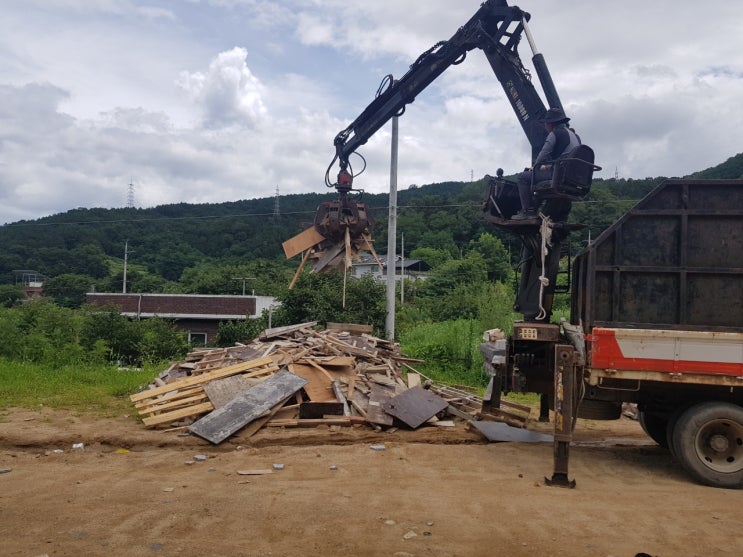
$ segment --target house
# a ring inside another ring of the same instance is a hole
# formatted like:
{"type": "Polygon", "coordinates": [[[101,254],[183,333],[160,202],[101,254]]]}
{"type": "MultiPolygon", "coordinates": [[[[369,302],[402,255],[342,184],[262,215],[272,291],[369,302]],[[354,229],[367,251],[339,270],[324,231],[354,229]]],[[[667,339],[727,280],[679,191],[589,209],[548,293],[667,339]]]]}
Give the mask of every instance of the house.
{"type": "Polygon", "coordinates": [[[243,320],[261,316],[264,310],[269,310],[277,303],[273,297],[264,296],[215,295],[163,294],[106,293],[86,293],[86,303],[98,306],[113,306],[118,308],[121,314],[131,318],[142,319],[155,317],[174,320],[177,327],[187,333],[189,342],[193,345],[205,345],[213,342],[218,331],[219,323],[225,321],[243,320]]]}
{"type": "MultiPolygon", "coordinates": [[[[379,265],[372,255],[363,255],[360,262],[353,263],[352,270],[352,276],[359,278],[367,274],[371,274],[377,282],[385,283],[387,279],[387,261],[386,256],[380,256],[379,260],[384,268],[380,270],[379,265]]],[[[414,280],[425,279],[425,273],[430,270],[430,266],[420,259],[413,259],[397,257],[395,264],[395,280],[399,281],[404,277],[405,280],[414,280]]]]}
{"type": "Polygon", "coordinates": [[[21,285],[24,293],[25,299],[30,299],[37,298],[42,294],[43,284],[47,277],[34,270],[13,270],[16,285],[21,285]]]}

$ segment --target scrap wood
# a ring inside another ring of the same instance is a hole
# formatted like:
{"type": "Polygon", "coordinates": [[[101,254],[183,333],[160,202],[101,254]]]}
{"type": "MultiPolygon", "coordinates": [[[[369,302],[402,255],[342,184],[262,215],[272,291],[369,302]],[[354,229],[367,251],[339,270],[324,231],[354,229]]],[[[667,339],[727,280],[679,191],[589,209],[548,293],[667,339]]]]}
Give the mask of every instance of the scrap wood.
{"type": "Polygon", "coordinates": [[[141,417],[149,414],[167,412],[180,408],[198,403],[202,403],[208,401],[207,394],[201,389],[190,396],[179,398],[172,398],[164,399],[169,402],[163,402],[152,404],[141,405],[137,410],[141,417]]]}
{"type": "Polygon", "coordinates": [[[352,417],[338,417],[336,418],[301,419],[295,419],[273,420],[268,421],[266,425],[270,427],[316,427],[320,425],[335,426],[351,426],[355,423],[352,417]]]}
{"type": "Polygon", "coordinates": [[[213,410],[213,405],[208,401],[201,404],[189,406],[181,409],[156,415],[151,417],[144,418],[142,421],[145,426],[150,426],[173,422],[181,419],[200,415],[213,410]]]}
{"type": "Polygon", "coordinates": [[[430,391],[419,386],[407,390],[384,402],[382,406],[387,413],[397,418],[404,423],[414,429],[418,427],[448,407],[448,403],[441,397],[430,391]]]}
{"type": "MultiPolygon", "coordinates": [[[[264,379],[277,373],[282,367],[307,381],[299,390],[252,419],[240,429],[242,436],[250,436],[262,428],[284,423],[286,428],[317,425],[308,420],[348,418],[354,423],[363,423],[378,429],[393,426],[393,417],[382,408],[384,401],[403,392],[407,387],[400,370],[409,370],[408,377],[417,372],[410,364],[417,361],[401,354],[399,345],[360,331],[344,331],[345,324],[339,324],[339,328],[318,330],[316,321],[264,330],[257,338],[220,349],[200,349],[189,353],[183,362],[173,364],[158,377],[160,384],[133,396],[132,401],[149,425],[166,424],[184,418],[206,418],[239,397],[240,383],[252,374],[264,379]],[[227,366],[206,371],[200,375],[191,375],[194,369],[213,365],[227,366]],[[218,397],[209,391],[225,390],[218,397]],[[317,403],[327,403],[332,406],[323,408],[317,403]],[[262,365],[253,368],[257,359],[262,365]],[[236,371],[245,365],[249,366],[243,371],[236,371]],[[223,386],[233,382],[233,387],[223,386]]],[[[447,393],[442,397],[468,410],[473,401],[454,393],[447,393]]],[[[421,374],[427,386],[438,386],[421,374]]],[[[460,411],[464,419],[475,419],[470,414],[460,411]]]]}
{"type": "Polygon", "coordinates": [[[275,405],[293,395],[306,384],[306,380],[286,370],[281,370],[269,378],[239,395],[229,403],[205,416],[190,426],[189,431],[213,443],[218,444],[249,423],[272,409],[275,405]]]}
{"type": "Polygon", "coordinates": [[[340,323],[332,322],[326,322],[326,330],[337,330],[355,333],[362,333],[371,334],[373,329],[372,325],[364,324],[340,323]]]}
{"type": "Polygon", "coordinates": [[[326,240],[324,236],[313,226],[311,226],[298,234],[282,243],[286,258],[290,259],[297,255],[310,249],[326,240]]]}
{"type": "Polygon", "coordinates": [[[284,406],[288,400],[294,397],[288,397],[286,400],[277,404],[264,415],[254,420],[241,429],[241,436],[249,437],[253,435],[266,425],[267,422],[279,414],[282,411],[293,407],[284,406]]]}
{"type": "Polygon", "coordinates": [[[264,330],[259,336],[259,339],[264,340],[287,335],[306,329],[310,329],[317,325],[317,321],[313,321],[300,324],[293,325],[273,328],[264,330]]]}
{"type": "Polygon", "coordinates": [[[305,379],[308,383],[304,386],[304,390],[310,400],[317,402],[334,401],[335,397],[332,391],[332,378],[329,378],[312,366],[304,364],[295,363],[288,366],[289,371],[305,379]]]}
{"type": "Polygon", "coordinates": [[[136,393],[130,396],[130,400],[134,402],[164,394],[175,389],[203,384],[204,382],[232,375],[256,368],[261,368],[256,371],[254,375],[269,373],[278,369],[276,366],[270,365],[273,363],[271,359],[267,357],[237,364],[223,368],[204,374],[184,379],[164,386],[151,389],[136,393]]]}

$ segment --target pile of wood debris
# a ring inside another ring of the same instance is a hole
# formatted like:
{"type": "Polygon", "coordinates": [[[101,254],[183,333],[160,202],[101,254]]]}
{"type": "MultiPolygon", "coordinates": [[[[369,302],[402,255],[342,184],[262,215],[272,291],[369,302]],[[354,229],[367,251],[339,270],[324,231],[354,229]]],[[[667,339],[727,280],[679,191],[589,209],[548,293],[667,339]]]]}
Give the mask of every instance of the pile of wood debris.
{"type": "Polygon", "coordinates": [[[187,427],[189,431],[214,443],[219,443],[238,431],[243,435],[251,435],[263,427],[281,426],[288,427],[365,424],[375,428],[407,427],[414,429],[425,424],[452,424],[451,420],[438,420],[449,415],[473,421],[482,407],[482,399],[462,388],[439,385],[422,376],[410,365],[420,361],[404,357],[396,343],[374,337],[367,326],[329,323],[326,330],[316,330],[316,322],[265,330],[255,341],[226,348],[194,351],[182,362],[174,364],[160,375],[150,387],[130,397],[147,427],[187,427]]]}

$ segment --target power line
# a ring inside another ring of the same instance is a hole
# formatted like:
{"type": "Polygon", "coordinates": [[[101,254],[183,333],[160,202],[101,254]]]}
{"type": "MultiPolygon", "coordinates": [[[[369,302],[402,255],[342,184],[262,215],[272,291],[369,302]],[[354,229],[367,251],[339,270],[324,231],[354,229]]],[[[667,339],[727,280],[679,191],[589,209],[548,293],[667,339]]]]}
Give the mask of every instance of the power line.
{"type": "MultiPolygon", "coordinates": [[[[257,217],[271,217],[276,213],[254,213],[223,215],[188,216],[176,217],[162,217],[127,219],[99,220],[34,223],[11,223],[2,225],[2,228],[19,227],[36,227],[70,225],[105,224],[154,222],[165,221],[201,220],[212,220],[257,217]]],[[[398,205],[398,209],[434,209],[457,208],[481,208],[481,203],[470,203],[429,205],[398,205]]],[[[586,204],[591,205],[608,205],[630,203],[637,203],[641,199],[616,199],[612,200],[574,201],[574,205],[586,204]]],[[[316,211],[303,211],[283,212],[283,216],[304,215],[314,215],[316,211]]],[[[384,206],[369,206],[373,210],[382,210],[388,208],[384,206]]]]}

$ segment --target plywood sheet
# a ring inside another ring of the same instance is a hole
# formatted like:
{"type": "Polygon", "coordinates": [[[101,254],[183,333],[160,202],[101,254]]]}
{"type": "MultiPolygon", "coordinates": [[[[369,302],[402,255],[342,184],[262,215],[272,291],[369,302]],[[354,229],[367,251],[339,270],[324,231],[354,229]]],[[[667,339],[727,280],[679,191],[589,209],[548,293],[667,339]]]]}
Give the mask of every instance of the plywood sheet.
{"type": "Polygon", "coordinates": [[[238,396],[229,403],[205,416],[190,426],[189,431],[213,443],[218,444],[254,420],[271,411],[274,406],[280,403],[301,389],[308,381],[284,369],[238,396]]]}
{"type": "Polygon", "coordinates": [[[447,401],[431,391],[418,386],[407,390],[389,400],[383,405],[383,409],[389,414],[397,418],[407,425],[413,428],[417,428],[440,412],[448,407],[447,401]]]}
{"type": "Polygon", "coordinates": [[[296,375],[305,379],[307,383],[304,388],[309,399],[314,402],[318,402],[337,401],[332,388],[332,381],[320,370],[313,366],[306,364],[295,363],[288,366],[289,370],[296,375]]]}
{"type": "Polygon", "coordinates": [[[300,233],[282,243],[282,244],[287,260],[301,253],[306,250],[311,248],[325,240],[325,239],[313,226],[300,233]]]}

